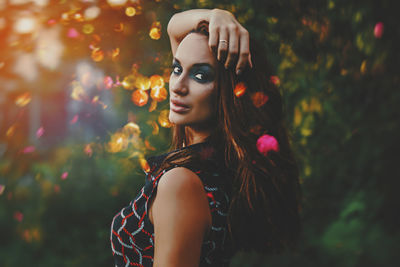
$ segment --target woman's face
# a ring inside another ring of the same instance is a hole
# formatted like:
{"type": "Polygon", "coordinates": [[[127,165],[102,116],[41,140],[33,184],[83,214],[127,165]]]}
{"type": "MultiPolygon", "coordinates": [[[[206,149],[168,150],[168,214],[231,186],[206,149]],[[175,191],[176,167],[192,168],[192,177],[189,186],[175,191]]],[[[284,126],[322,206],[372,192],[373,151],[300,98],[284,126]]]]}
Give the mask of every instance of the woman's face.
{"type": "Polygon", "coordinates": [[[170,103],[170,107],[169,120],[173,123],[179,125],[205,127],[215,112],[215,99],[216,83],[215,83],[217,63],[208,45],[208,37],[198,33],[190,33],[182,40],[178,47],[173,61],[172,70],[169,83],[170,103]]]}

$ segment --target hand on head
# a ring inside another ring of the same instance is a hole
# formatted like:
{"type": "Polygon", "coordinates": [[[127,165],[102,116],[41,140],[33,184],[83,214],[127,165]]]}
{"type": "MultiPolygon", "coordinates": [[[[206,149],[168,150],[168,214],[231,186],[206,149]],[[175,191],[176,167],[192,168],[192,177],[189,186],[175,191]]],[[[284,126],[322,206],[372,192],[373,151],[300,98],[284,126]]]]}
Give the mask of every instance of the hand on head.
{"type": "Polygon", "coordinates": [[[223,63],[226,68],[235,67],[235,71],[238,75],[246,66],[248,63],[252,68],[251,56],[249,46],[249,33],[235,18],[229,11],[218,9],[213,9],[209,21],[209,46],[217,57],[217,59],[223,63]]]}

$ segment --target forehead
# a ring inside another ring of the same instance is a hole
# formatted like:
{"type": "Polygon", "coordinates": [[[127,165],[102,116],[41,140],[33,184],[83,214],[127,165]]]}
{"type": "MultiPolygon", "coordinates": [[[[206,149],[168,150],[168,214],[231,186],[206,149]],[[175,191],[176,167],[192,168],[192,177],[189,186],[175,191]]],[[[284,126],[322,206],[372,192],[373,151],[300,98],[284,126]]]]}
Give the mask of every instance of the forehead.
{"type": "Polygon", "coordinates": [[[183,39],[177,48],[175,58],[179,60],[182,65],[186,65],[188,66],[192,65],[196,63],[208,63],[215,67],[216,61],[214,57],[208,44],[208,37],[202,34],[196,33],[190,33],[183,39]]]}

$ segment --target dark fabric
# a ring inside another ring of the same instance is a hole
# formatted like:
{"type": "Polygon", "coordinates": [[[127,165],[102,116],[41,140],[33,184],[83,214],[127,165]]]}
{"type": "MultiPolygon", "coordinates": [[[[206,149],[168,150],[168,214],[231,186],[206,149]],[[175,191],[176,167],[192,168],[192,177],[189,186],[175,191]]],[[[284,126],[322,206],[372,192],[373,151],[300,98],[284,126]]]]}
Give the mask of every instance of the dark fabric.
{"type": "Polygon", "coordinates": [[[110,241],[115,262],[115,266],[152,266],[154,253],[154,228],[148,217],[148,201],[157,189],[158,182],[165,172],[177,166],[176,165],[162,170],[157,170],[160,165],[167,155],[185,149],[190,149],[196,153],[200,153],[201,158],[207,161],[207,170],[196,167],[194,163],[186,166],[199,176],[202,182],[208,199],[212,217],[212,227],[210,233],[203,241],[200,260],[200,266],[229,266],[229,262],[233,254],[231,246],[228,238],[227,219],[227,214],[230,200],[231,184],[231,174],[224,166],[222,158],[218,152],[206,142],[202,142],[157,156],[151,157],[147,159],[150,167],[150,172],[146,173],[145,184],[136,197],[130,203],[114,216],[112,221],[110,241]]]}

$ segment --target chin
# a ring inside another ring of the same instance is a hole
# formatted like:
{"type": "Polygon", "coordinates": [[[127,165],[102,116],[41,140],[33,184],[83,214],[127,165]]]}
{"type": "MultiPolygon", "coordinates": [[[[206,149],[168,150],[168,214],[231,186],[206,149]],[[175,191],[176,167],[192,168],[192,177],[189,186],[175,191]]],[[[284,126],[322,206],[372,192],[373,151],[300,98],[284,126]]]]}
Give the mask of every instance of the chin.
{"type": "Polygon", "coordinates": [[[177,114],[175,114],[171,111],[170,110],[169,121],[172,123],[176,125],[186,125],[187,123],[187,121],[182,117],[177,114]]]}
{"type": "Polygon", "coordinates": [[[170,109],[169,117],[169,121],[174,124],[184,126],[209,127],[210,125],[214,125],[215,121],[215,118],[210,116],[206,116],[204,119],[203,116],[194,116],[191,114],[189,115],[188,113],[182,114],[176,113],[171,110],[170,109]]]}

